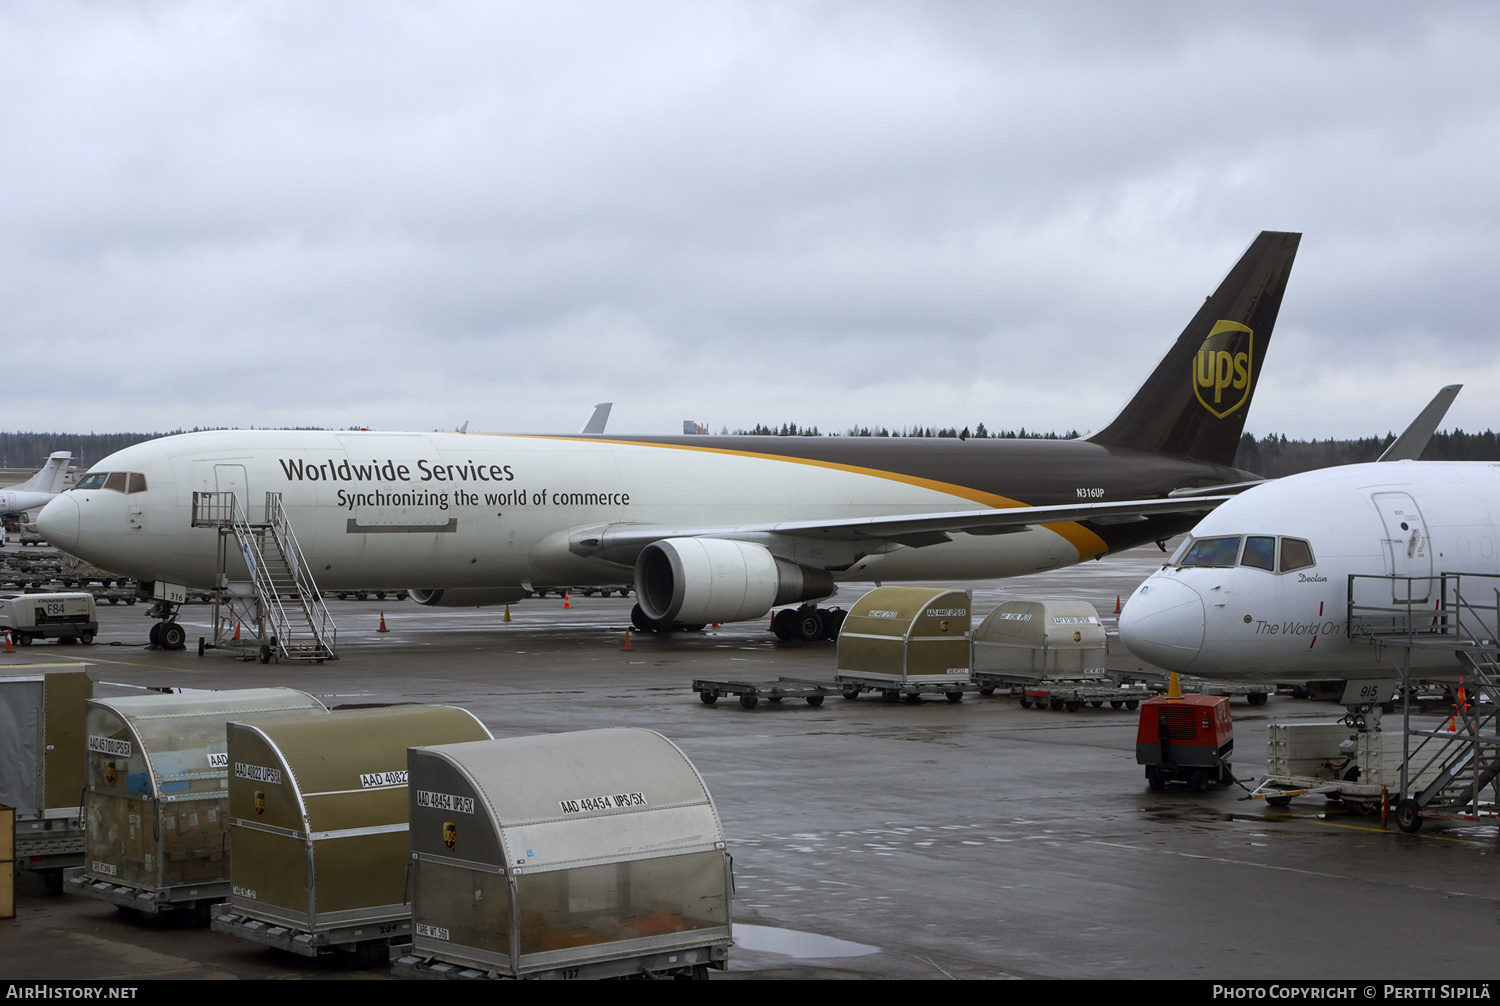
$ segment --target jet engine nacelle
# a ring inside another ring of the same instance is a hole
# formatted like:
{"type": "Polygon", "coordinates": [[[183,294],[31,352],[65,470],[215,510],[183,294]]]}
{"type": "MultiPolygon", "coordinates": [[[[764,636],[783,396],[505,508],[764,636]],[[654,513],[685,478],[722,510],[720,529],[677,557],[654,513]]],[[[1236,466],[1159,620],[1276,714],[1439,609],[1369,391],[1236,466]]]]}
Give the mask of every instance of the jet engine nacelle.
{"type": "Polygon", "coordinates": [[[475,607],[514,603],[528,596],[528,592],[522,587],[504,588],[477,588],[413,589],[409,590],[410,597],[419,604],[426,606],[447,607],[475,607]]]}
{"type": "Polygon", "coordinates": [[[690,624],[747,620],[763,616],[772,606],[826,597],[835,591],[832,574],[775,557],[762,545],[727,539],[687,537],[662,539],[646,546],[637,558],[635,584],[641,611],[659,622],[690,624]]]}

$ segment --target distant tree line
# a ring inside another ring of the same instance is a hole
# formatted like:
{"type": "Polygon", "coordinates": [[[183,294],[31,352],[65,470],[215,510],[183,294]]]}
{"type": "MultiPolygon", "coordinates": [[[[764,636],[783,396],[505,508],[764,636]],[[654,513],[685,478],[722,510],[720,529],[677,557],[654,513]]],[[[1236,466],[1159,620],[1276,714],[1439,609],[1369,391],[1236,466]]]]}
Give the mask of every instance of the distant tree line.
{"type": "MultiPolygon", "coordinates": [[[[1259,439],[1248,433],[1242,436],[1233,467],[1274,478],[1325,467],[1373,461],[1395,440],[1394,434],[1350,440],[1290,440],[1283,435],[1271,434],[1259,439]]],[[[1422,461],[1500,461],[1500,440],[1495,432],[1469,433],[1456,429],[1435,433],[1421,456],[1422,461]]]]}
{"type": "MultiPolygon", "coordinates": [[[[1008,439],[1072,439],[1079,435],[1077,431],[1070,431],[1066,434],[1031,432],[1024,429],[990,432],[982,422],[973,428],[941,428],[914,426],[898,428],[874,427],[852,427],[843,433],[833,432],[828,436],[873,437],[890,437],[1008,439]]],[[[780,427],[758,424],[750,429],[735,429],[732,435],[822,436],[817,426],[801,427],[794,423],[784,423],[780,427]]],[[[731,432],[726,428],[720,432],[727,434],[731,432]]]]}

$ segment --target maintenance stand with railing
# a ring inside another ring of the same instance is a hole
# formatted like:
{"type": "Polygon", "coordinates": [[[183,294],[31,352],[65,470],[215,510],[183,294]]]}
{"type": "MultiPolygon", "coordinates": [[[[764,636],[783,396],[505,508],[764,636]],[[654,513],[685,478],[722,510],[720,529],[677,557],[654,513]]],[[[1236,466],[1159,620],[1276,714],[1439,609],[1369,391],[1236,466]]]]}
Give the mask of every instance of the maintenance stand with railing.
{"type": "Polygon", "coordinates": [[[1394,811],[1399,828],[1410,833],[1419,829],[1424,818],[1484,819],[1500,816],[1500,724],[1495,703],[1500,668],[1500,576],[1484,573],[1448,572],[1426,577],[1349,575],[1346,626],[1347,638],[1398,651],[1402,721],[1398,745],[1393,731],[1381,731],[1382,705],[1398,681],[1351,679],[1342,699],[1349,711],[1341,724],[1284,725],[1271,731],[1270,773],[1251,795],[1282,806],[1295,796],[1319,792],[1369,813],[1394,811]],[[1411,723],[1415,665],[1420,677],[1459,678],[1446,727],[1420,730],[1411,723]]]}

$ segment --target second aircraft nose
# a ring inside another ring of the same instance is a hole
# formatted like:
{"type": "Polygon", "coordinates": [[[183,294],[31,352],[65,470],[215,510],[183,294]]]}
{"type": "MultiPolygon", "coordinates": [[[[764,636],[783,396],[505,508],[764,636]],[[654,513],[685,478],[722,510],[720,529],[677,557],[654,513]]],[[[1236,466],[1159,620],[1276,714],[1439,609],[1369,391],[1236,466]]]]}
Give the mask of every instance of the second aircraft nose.
{"type": "Polygon", "coordinates": [[[1204,639],[1205,611],[1201,596],[1193,589],[1175,578],[1157,575],[1150,578],[1136,591],[1122,611],[1119,621],[1120,639],[1133,655],[1167,670],[1186,671],[1198,655],[1204,639]]]}
{"type": "Polygon", "coordinates": [[[64,493],[46,504],[37,516],[35,522],[37,528],[50,544],[65,551],[74,551],[79,537],[79,522],[80,514],[77,502],[69,493],[64,493]]]}

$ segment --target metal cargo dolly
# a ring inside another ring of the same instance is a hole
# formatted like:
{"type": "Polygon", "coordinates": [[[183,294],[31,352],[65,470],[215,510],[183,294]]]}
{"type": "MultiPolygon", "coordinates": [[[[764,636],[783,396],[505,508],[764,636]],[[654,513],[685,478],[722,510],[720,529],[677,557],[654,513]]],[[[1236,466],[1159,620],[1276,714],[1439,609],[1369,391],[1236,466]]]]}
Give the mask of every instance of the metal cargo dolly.
{"type": "Polygon", "coordinates": [[[94,689],[85,663],[49,664],[0,666],[0,803],[14,807],[15,868],[19,872],[35,872],[42,877],[50,894],[63,891],[63,870],[83,863],[84,831],[78,803],[84,782],[84,708],[94,689]]]}
{"type": "Polygon", "coordinates": [[[692,687],[705,705],[714,705],[721,696],[737,696],[742,707],[753,710],[762,698],[771,703],[779,703],[788,698],[803,698],[809,706],[821,706],[826,696],[840,694],[841,686],[834,682],[784,678],[767,681],[756,681],[725,679],[694,679],[692,687]]]}
{"type": "Polygon", "coordinates": [[[731,864],[718,814],[697,770],[673,743],[650,730],[617,728],[410,749],[409,778],[413,940],[410,950],[392,956],[397,975],[430,978],[507,978],[706,977],[708,969],[724,970],[731,942],[731,864]]]}
{"type": "Polygon", "coordinates": [[[449,706],[408,706],[228,725],[228,758],[237,769],[229,778],[230,899],[212,910],[212,929],[311,958],[338,950],[352,953],[357,962],[371,964],[388,960],[390,944],[410,942],[411,918],[406,893],[409,854],[407,779],[407,747],[490,739],[490,733],[469,711],[449,706]]]}
{"type": "Polygon", "coordinates": [[[145,913],[190,909],[207,922],[209,904],[229,896],[229,878],[224,846],[228,820],[228,777],[244,767],[229,765],[225,730],[227,721],[327,714],[325,707],[311,695],[293,689],[267,688],[89,700],[85,713],[84,810],[85,845],[83,866],[65,871],[65,890],[145,913]]]}

